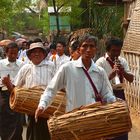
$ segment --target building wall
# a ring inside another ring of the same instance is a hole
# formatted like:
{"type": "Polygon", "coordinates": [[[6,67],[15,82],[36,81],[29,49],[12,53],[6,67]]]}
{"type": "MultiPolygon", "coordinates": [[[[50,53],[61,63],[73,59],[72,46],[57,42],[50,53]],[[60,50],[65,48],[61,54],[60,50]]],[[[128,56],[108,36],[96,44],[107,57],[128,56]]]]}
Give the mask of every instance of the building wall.
{"type": "MultiPolygon", "coordinates": [[[[63,31],[70,32],[71,30],[70,22],[69,21],[69,17],[67,16],[59,16],[59,22],[60,30],[63,31]]],[[[55,15],[50,15],[50,32],[56,32],[57,28],[56,22],[56,18],[55,15]]]]}

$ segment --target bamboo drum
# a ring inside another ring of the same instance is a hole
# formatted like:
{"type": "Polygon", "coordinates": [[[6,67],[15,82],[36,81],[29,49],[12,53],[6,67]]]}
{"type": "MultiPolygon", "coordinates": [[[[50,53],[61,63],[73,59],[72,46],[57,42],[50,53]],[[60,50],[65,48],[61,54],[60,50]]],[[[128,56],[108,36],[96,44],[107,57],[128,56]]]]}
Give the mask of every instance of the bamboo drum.
{"type": "Polygon", "coordinates": [[[102,139],[115,137],[127,132],[131,130],[132,125],[131,124],[131,120],[129,115],[129,111],[127,105],[125,101],[117,101],[117,102],[110,104],[100,105],[102,104],[95,104],[85,107],[73,111],[60,116],[56,117],[55,116],[49,119],[48,122],[49,129],[52,139],[53,140],[97,140],[102,139]]]}
{"type": "MultiPolygon", "coordinates": [[[[13,92],[11,93],[10,98],[10,108],[15,111],[17,112],[24,113],[30,115],[34,115],[35,111],[37,108],[40,98],[40,97],[43,92],[45,90],[39,87],[34,87],[36,88],[29,88],[31,89],[23,88],[15,88],[13,92]]],[[[56,117],[57,116],[61,115],[65,113],[66,101],[66,97],[64,92],[58,91],[51,104],[44,112],[45,113],[41,114],[41,117],[45,118],[49,118],[49,117],[54,115],[54,113],[56,117]]]]}

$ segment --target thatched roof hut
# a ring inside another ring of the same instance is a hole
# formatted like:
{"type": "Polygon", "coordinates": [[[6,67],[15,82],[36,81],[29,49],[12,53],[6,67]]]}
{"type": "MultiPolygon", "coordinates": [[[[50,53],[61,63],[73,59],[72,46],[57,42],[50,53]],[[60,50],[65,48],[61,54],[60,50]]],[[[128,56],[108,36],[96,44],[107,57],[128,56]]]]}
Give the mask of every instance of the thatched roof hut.
{"type": "Polygon", "coordinates": [[[134,1],[130,7],[131,7],[129,11],[129,15],[128,19],[129,21],[129,25],[124,39],[124,43],[123,50],[131,51],[135,52],[139,52],[140,54],[140,2],[139,0],[135,0],[137,1],[134,1]]]}
{"type": "Polygon", "coordinates": [[[129,7],[127,18],[128,22],[129,20],[129,24],[124,40],[123,50],[122,54],[127,60],[129,64],[131,71],[134,75],[134,79],[133,83],[130,83],[126,81],[126,86],[125,90],[127,98],[127,101],[129,105],[129,107],[133,108],[133,110],[135,110],[138,115],[140,111],[140,75],[139,77],[140,71],[140,0],[134,0],[129,6],[129,7]]]}

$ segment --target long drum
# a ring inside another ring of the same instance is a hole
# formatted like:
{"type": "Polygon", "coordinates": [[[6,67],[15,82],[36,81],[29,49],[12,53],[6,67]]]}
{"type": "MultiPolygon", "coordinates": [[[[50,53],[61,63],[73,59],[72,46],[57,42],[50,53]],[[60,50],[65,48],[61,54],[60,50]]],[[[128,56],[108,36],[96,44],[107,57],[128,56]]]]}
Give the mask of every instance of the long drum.
{"type": "MultiPolygon", "coordinates": [[[[44,90],[40,87],[36,87],[34,88],[15,88],[13,92],[11,93],[10,98],[10,108],[17,112],[24,113],[30,115],[34,115],[36,110],[39,103],[40,97],[44,90]]],[[[57,116],[61,115],[65,113],[66,103],[66,99],[65,92],[59,91],[58,91],[51,104],[41,115],[41,117],[46,118],[48,118],[54,115],[57,116]]]]}
{"type": "Polygon", "coordinates": [[[123,134],[129,132],[132,126],[128,108],[126,102],[124,101],[118,101],[111,104],[108,104],[102,105],[98,103],[80,108],[73,111],[57,117],[53,117],[48,120],[48,124],[50,133],[52,138],[52,140],[97,140],[111,138],[122,135],[123,134]]]}

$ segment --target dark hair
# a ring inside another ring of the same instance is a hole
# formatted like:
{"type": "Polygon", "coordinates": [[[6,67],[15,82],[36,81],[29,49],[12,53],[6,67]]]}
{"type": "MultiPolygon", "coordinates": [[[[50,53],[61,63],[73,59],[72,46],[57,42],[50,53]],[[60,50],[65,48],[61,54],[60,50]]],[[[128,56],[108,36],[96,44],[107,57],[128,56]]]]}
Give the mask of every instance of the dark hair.
{"type": "Polygon", "coordinates": [[[72,41],[69,47],[74,51],[76,51],[79,46],[79,41],[77,40],[73,41],[72,41]]]}
{"type": "Polygon", "coordinates": [[[112,46],[116,46],[122,48],[123,44],[123,41],[121,39],[117,38],[110,38],[106,41],[105,45],[106,43],[106,51],[109,51],[110,50],[112,46]]]}
{"type": "Polygon", "coordinates": [[[6,54],[10,48],[17,48],[19,51],[19,48],[17,44],[14,42],[9,43],[6,47],[5,50],[6,54]]]}
{"type": "Polygon", "coordinates": [[[56,44],[55,43],[51,43],[50,48],[51,49],[56,49],[56,44]]]}
{"type": "Polygon", "coordinates": [[[81,46],[83,42],[89,41],[93,41],[95,44],[96,47],[97,45],[97,41],[98,41],[97,37],[93,36],[89,34],[85,34],[80,37],[79,38],[79,48],[81,46]]]}
{"type": "Polygon", "coordinates": [[[33,41],[33,43],[42,42],[44,42],[39,38],[35,38],[33,41]]]}
{"type": "Polygon", "coordinates": [[[57,43],[55,44],[61,43],[59,44],[63,45],[64,49],[66,47],[66,43],[63,41],[57,41],[57,43]]]}
{"type": "Polygon", "coordinates": [[[27,46],[30,46],[33,42],[34,41],[31,40],[27,41],[27,46]]]}

